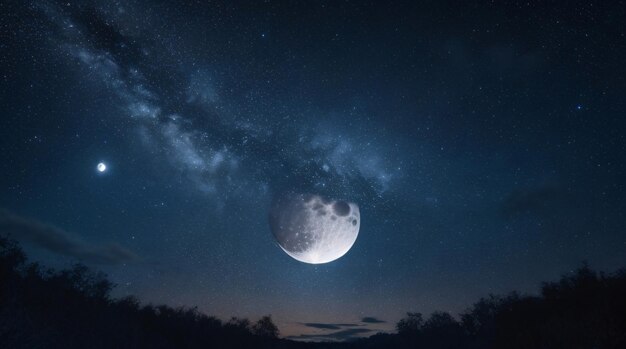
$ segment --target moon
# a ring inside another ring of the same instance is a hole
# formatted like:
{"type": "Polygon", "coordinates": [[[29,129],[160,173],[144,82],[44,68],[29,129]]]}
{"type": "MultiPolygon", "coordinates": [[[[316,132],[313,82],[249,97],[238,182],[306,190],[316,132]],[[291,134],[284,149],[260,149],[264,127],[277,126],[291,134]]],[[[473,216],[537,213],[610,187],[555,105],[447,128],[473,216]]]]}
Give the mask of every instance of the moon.
{"type": "Polygon", "coordinates": [[[306,194],[290,194],[275,200],[270,211],[270,228],[281,249],[293,258],[301,262],[313,264],[329,263],[343,256],[351,249],[357,238],[360,226],[360,214],[358,205],[354,203],[340,200],[330,200],[318,195],[306,194]]]}
{"type": "Polygon", "coordinates": [[[99,172],[103,172],[106,171],[106,164],[105,164],[101,162],[97,164],[97,169],[99,172]]]}

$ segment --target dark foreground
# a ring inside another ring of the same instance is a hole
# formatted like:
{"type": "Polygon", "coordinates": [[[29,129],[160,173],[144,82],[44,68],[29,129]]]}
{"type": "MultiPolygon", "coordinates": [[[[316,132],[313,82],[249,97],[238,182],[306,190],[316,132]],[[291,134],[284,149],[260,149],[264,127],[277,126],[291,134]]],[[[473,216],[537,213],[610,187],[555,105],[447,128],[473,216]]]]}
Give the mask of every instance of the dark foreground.
{"type": "Polygon", "coordinates": [[[626,348],[626,269],[610,275],[598,274],[585,266],[556,282],[542,284],[540,296],[524,296],[513,293],[504,297],[492,296],[481,299],[460,315],[460,321],[446,313],[435,313],[425,320],[420,313],[410,313],[397,324],[398,334],[380,334],[358,341],[339,343],[301,343],[278,338],[278,330],[269,317],[264,317],[255,323],[235,318],[227,322],[200,313],[193,309],[176,309],[166,306],[141,306],[135,298],[111,299],[109,294],[113,286],[104,275],[92,272],[80,264],[71,270],[51,271],[26,261],[24,253],[13,241],[0,237],[0,348],[271,348],[485,348],[530,349],[553,348],[583,349],[626,348]]]}

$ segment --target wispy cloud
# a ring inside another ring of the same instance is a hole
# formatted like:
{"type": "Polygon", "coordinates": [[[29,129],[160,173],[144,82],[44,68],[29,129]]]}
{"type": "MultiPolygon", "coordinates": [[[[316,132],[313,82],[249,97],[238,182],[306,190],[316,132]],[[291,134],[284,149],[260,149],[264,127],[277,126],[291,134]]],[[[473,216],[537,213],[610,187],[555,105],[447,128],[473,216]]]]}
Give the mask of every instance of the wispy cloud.
{"type": "Polygon", "coordinates": [[[310,341],[344,341],[348,340],[357,339],[361,337],[360,335],[373,332],[373,330],[365,328],[350,328],[342,330],[325,334],[305,334],[294,336],[287,337],[288,339],[310,341]]]}
{"type": "Polygon", "coordinates": [[[335,324],[331,323],[302,323],[303,326],[319,329],[326,329],[337,330],[342,328],[343,327],[351,327],[358,326],[360,325],[356,324],[346,323],[348,324],[342,323],[335,324]]]}
{"type": "Polygon", "coordinates": [[[371,323],[369,324],[376,323],[385,323],[386,321],[381,320],[375,317],[363,317],[361,320],[361,322],[366,323],[371,323]]]}
{"type": "Polygon", "coordinates": [[[6,234],[20,241],[25,242],[52,252],[81,260],[81,261],[100,264],[119,264],[139,260],[138,256],[129,250],[117,244],[108,244],[102,245],[92,244],[81,240],[69,233],[56,227],[16,215],[6,211],[0,210],[0,234],[6,234]]]}
{"type": "MultiPolygon", "coordinates": [[[[380,331],[370,326],[374,324],[386,323],[384,321],[372,316],[367,317],[363,317],[360,322],[352,323],[298,323],[306,328],[315,329],[315,333],[305,333],[287,337],[290,339],[306,341],[342,341],[360,338],[365,334],[378,332],[380,331]]],[[[305,329],[303,332],[307,332],[305,329]]]]}

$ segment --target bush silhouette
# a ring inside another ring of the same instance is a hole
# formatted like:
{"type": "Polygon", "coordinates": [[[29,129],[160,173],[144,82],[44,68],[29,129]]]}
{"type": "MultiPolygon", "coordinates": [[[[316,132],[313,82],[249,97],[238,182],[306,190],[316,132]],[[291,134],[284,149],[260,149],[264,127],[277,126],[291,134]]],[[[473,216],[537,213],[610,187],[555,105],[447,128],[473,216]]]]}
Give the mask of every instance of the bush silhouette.
{"type": "Polygon", "coordinates": [[[271,316],[267,315],[258,320],[253,327],[253,333],[259,336],[270,338],[278,338],[279,332],[278,327],[272,322],[271,316]]]}
{"type": "Polygon", "coordinates": [[[456,318],[446,312],[435,312],[425,320],[420,312],[410,312],[396,324],[397,334],[378,334],[368,338],[340,343],[301,343],[278,338],[279,333],[269,314],[252,323],[246,318],[232,318],[226,322],[201,313],[195,308],[174,308],[163,305],[143,305],[134,297],[112,299],[110,293],[114,286],[103,273],[95,273],[79,263],[68,270],[56,271],[44,269],[35,263],[27,263],[26,256],[15,242],[0,236],[0,348],[379,348],[484,349],[496,348],[509,349],[565,348],[572,349],[626,349],[626,271],[622,270],[610,275],[595,272],[585,265],[556,282],[544,283],[538,296],[524,296],[514,293],[504,296],[491,295],[478,301],[456,318]]]}

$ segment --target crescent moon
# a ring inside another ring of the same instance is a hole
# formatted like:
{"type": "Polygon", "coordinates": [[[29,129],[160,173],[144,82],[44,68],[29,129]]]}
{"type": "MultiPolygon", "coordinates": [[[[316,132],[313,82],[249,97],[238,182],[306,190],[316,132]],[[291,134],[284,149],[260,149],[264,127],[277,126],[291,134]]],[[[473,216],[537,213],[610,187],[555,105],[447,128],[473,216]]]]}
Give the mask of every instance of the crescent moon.
{"type": "Polygon", "coordinates": [[[278,244],[283,251],[293,258],[304,263],[319,264],[331,262],[343,256],[349,251],[356,241],[360,227],[360,212],[357,204],[350,202],[338,200],[329,200],[317,195],[300,194],[285,196],[275,201],[270,212],[270,228],[278,244]]]}

